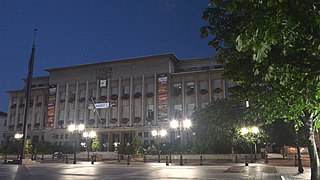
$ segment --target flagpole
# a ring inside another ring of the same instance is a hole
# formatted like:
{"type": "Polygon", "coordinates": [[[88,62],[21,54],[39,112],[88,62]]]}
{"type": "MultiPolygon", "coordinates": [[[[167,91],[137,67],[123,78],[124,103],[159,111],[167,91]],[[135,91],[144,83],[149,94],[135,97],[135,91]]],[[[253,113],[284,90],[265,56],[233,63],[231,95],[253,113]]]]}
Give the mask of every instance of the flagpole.
{"type": "Polygon", "coordinates": [[[25,89],[25,103],[24,112],[23,131],[23,135],[21,144],[20,159],[22,164],[22,160],[25,159],[25,146],[27,138],[27,117],[29,106],[30,99],[30,95],[32,83],[33,69],[34,65],[35,47],[35,41],[36,33],[37,29],[34,29],[34,35],[31,54],[28,67],[28,72],[25,89]]]}

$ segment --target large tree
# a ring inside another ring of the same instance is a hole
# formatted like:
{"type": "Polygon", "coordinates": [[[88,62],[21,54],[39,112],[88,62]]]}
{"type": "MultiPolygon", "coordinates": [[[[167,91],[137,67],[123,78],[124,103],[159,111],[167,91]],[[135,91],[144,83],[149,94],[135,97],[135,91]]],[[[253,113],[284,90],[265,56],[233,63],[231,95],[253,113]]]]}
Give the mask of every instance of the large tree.
{"type": "Polygon", "coordinates": [[[196,110],[192,117],[193,121],[193,129],[195,132],[194,145],[199,153],[227,153],[234,152],[233,148],[237,137],[239,136],[240,130],[243,127],[249,125],[244,118],[244,107],[243,103],[238,102],[226,99],[211,102],[204,108],[196,110]]]}
{"type": "Polygon", "coordinates": [[[293,120],[297,126],[306,128],[308,139],[307,143],[309,152],[311,168],[311,180],[320,179],[319,162],[314,136],[316,128],[319,127],[320,97],[320,75],[319,71],[320,67],[320,4],[318,0],[309,0],[305,1],[291,0],[211,0],[208,7],[204,12],[203,17],[209,24],[201,28],[203,37],[210,36],[211,40],[209,44],[217,49],[217,58],[225,62],[225,77],[233,80],[239,84],[238,91],[234,94],[241,99],[249,99],[251,103],[250,110],[252,117],[263,119],[267,121],[272,121],[279,119],[293,120]]]}

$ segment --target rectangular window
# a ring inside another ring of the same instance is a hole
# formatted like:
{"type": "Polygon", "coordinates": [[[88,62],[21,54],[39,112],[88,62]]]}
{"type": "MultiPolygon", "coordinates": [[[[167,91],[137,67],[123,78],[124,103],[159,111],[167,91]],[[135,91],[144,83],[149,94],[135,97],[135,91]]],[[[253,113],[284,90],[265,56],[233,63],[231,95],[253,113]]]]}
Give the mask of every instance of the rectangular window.
{"type": "Polygon", "coordinates": [[[129,107],[123,107],[123,118],[129,118],[129,107]]]}
{"type": "Polygon", "coordinates": [[[42,101],[42,95],[38,95],[37,98],[36,102],[37,100],[37,103],[41,103],[42,101]]]}
{"type": "Polygon", "coordinates": [[[147,93],[153,93],[154,91],[154,84],[147,84],[146,88],[147,86],[147,93]]]}
{"type": "Polygon", "coordinates": [[[215,79],[217,80],[213,80],[212,83],[212,90],[217,91],[218,91],[218,89],[222,90],[222,81],[219,79],[215,79]]]}
{"type": "Polygon", "coordinates": [[[101,88],[100,91],[101,96],[106,96],[107,94],[107,88],[101,88]]]}
{"type": "Polygon", "coordinates": [[[130,93],[130,89],[129,86],[123,86],[123,92],[121,93],[125,94],[129,94],[130,93]]]}
{"type": "Polygon", "coordinates": [[[182,117],[182,105],[181,104],[177,104],[175,105],[174,106],[174,112],[173,113],[175,114],[173,114],[175,118],[179,118],[182,117]]]}
{"type": "Polygon", "coordinates": [[[96,90],[94,89],[90,89],[89,92],[89,96],[92,97],[96,97],[96,90]]]}
{"type": "Polygon", "coordinates": [[[114,87],[112,88],[111,89],[111,94],[113,95],[117,95],[118,93],[118,88],[114,87]]]}
{"type": "Polygon", "coordinates": [[[199,87],[200,91],[203,90],[208,90],[208,81],[200,81],[199,83],[199,87]]]}
{"type": "Polygon", "coordinates": [[[147,110],[147,121],[151,121],[154,120],[154,116],[153,105],[148,105],[147,110]]]}
{"type": "Polygon", "coordinates": [[[88,117],[89,120],[94,119],[94,111],[92,110],[88,110],[88,114],[89,112],[88,117]]]}
{"type": "Polygon", "coordinates": [[[118,109],[117,111],[118,108],[117,107],[113,107],[112,110],[112,118],[117,118],[117,117],[118,109]]]}
{"type": "Polygon", "coordinates": [[[181,95],[182,89],[181,83],[177,83],[173,85],[173,91],[174,95],[181,95]]]}
{"type": "Polygon", "coordinates": [[[63,121],[64,119],[64,111],[60,111],[59,114],[59,121],[63,121]]]}
{"type": "Polygon", "coordinates": [[[74,119],[75,111],[73,110],[69,110],[69,121],[74,121],[74,119]]]}
{"type": "Polygon", "coordinates": [[[85,98],[85,90],[80,90],[79,93],[80,97],[79,95],[80,98],[85,98]]]}
{"type": "Polygon", "coordinates": [[[187,82],[186,85],[186,90],[189,91],[193,91],[194,89],[194,82],[187,82]]]}
{"type": "Polygon", "coordinates": [[[66,92],[60,92],[60,101],[63,100],[65,100],[66,96],[66,92]]]}
{"type": "Polygon", "coordinates": [[[148,138],[149,136],[149,132],[144,132],[144,138],[148,138]]]}
{"type": "Polygon", "coordinates": [[[84,120],[84,114],[85,110],[83,109],[79,109],[79,120],[84,120]]]}
{"type": "Polygon", "coordinates": [[[135,85],[134,88],[134,93],[140,92],[141,94],[141,85],[135,85]]]}
{"type": "Polygon", "coordinates": [[[190,118],[195,110],[195,104],[193,103],[189,104],[187,104],[187,117],[190,118]]]}

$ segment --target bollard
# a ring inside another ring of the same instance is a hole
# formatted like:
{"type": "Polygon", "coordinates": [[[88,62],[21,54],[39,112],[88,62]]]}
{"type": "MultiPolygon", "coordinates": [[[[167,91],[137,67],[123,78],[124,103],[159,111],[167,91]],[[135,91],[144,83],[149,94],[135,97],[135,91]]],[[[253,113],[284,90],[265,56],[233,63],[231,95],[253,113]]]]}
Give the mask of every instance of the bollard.
{"type": "Polygon", "coordinates": [[[254,162],[253,159],[253,155],[251,153],[250,158],[250,162],[253,163],[254,162]]]}
{"type": "Polygon", "coordinates": [[[94,162],[94,155],[92,153],[91,158],[91,163],[93,166],[94,162]]]}
{"type": "Polygon", "coordinates": [[[64,163],[68,164],[68,155],[66,155],[65,160],[66,158],[66,162],[64,163]]]}
{"type": "Polygon", "coordinates": [[[34,155],[34,159],[36,162],[37,158],[37,154],[34,155]]]}
{"type": "Polygon", "coordinates": [[[42,154],[41,159],[43,162],[44,158],[44,154],[42,154]]]}
{"type": "Polygon", "coordinates": [[[297,155],[293,156],[295,157],[294,164],[295,167],[299,166],[298,165],[297,155]]]}
{"type": "Polygon", "coordinates": [[[180,156],[180,166],[183,166],[183,158],[181,153],[180,156]]]}
{"type": "Polygon", "coordinates": [[[73,165],[74,164],[76,164],[76,153],[74,153],[73,165]]]}
{"type": "Polygon", "coordinates": [[[201,154],[200,157],[200,163],[201,167],[203,164],[202,160],[203,158],[201,154]]]}
{"type": "Polygon", "coordinates": [[[235,163],[238,163],[238,156],[236,155],[235,159],[235,163]]]}
{"type": "Polygon", "coordinates": [[[158,163],[160,163],[160,150],[158,153],[158,163]]]}
{"type": "Polygon", "coordinates": [[[169,166],[168,156],[166,154],[166,166],[169,166]]]}
{"type": "Polygon", "coordinates": [[[130,165],[130,155],[128,155],[127,160],[127,165],[130,165]]]}
{"type": "Polygon", "coordinates": [[[120,162],[120,155],[118,153],[118,162],[120,162]]]}
{"type": "Polygon", "coordinates": [[[34,159],[34,154],[31,154],[31,161],[35,160],[34,159]]]}
{"type": "Polygon", "coordinates": [[[172,163],[171,154],[169,156],[169,163],[172,163]]]}
{"type": "Polygon", "coordinates": [[[268,163],[268,154],[266,152],[265,157],[265,163],[268,163]]]}
{"type": "Polygon", "coordinates": [[[96,154],[94,154],[94,162],[96,162],[96,154]]]}
{"type": "Polygon", "coordinates": [[[4,164],[8,163],[7,162],[7,154],[5,154],[4,157],[4,164]]]}
{"type": "Polygon", "coordinates": [[[144,154],[143,158],[143,162],[146,163],[146,155],[144,154]]]}
{"type": "Polygon", "coordinates": [[[248,162],[247,155],[245,155],[245,166],[248,166],[248,162]]]}

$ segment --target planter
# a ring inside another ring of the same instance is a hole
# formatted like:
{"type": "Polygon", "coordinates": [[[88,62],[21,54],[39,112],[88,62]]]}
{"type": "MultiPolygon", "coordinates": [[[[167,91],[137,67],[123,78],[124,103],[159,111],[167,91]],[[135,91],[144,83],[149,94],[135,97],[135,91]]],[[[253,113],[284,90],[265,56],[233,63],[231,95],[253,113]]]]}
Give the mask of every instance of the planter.
{"type": "Polygon", "coordinates": [[[134,117],[133,123],[134,121],[134,123],[138,123],[142,120],[141,119],[140,117],[134,117]]]}
{"type": "Polygon", "coordinates": [[[116,118],[112,118],[110,121],[111,124],[115,124],[117,121],[117,119],[116,118]]]}
{"type": "Polygon", "coordinates": [[[121,124],[122,123],[126,124],[129,120],[129,118],[124,118],[121,120],[121,124]]]}
{"type": "Polygon", "coordinates": [[[85,100],[85,98],[83,97],[78,100],[80,102],[84,102],[85,100]]]}
{"type": "Polygon", "coordinates": [[[190,96],[194,94],[194,90],[190,90],[186,92],[187,96],[190,96]]]}
{"type": "Polygon", "coordinates": [[[101,96],[100,99],[102,101],[106,101],[107,99],[107,97],[105,96],[101,96]]]}
{"type": "Polygon", "coordinates": [[[222,89],[221,88],[217,88],[213,90],[213,93],[218,93],[222,92],[222,89]]]}
{"type": "Polygon", "coordinates": [[[123,100],[128,100],[130,96],[129,94],[123,94],[122,97],[123,100]]]}
{"type": "Polygon", "coordinates": [[[118,95],[114,94],[110,96],[110,99],[113,100],[118,100],[118,95]]]}
{"type": "Polygon", "coordinates": [[[95,120],[94,119],[90,119],[88,122],[88,124],[94,124],[95,122],[95,120]]]}
{"type": "Polygon", "coordinates": [[[138,92],[134,94],[134,98],[136,98],[136,99],[141,97],[141,93],[138,92]]]}
{"type": "Polygon", "coordinates": [[[202,89],[199,91],[201,92],[199,93],[203,95],[208,93],[208,90],[206,89],[202,89]]]}

